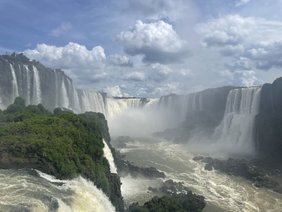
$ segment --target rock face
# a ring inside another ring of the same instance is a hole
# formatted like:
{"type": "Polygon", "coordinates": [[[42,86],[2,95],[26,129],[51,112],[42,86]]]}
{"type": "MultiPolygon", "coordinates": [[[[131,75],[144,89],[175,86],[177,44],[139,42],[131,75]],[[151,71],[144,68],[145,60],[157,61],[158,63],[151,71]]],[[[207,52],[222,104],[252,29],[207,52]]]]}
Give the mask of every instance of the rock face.
{"type": "Polygon", "coordinates": [[[200,92],[189,94],[184,96],[178,95],[172,95],[161,97],[159,102],[160,108],[166,108],[167,114],[172,117],[171,120],[176,119],[179,121],[179,126],[173,129],[168,129],[162,132],[155,133],[155,135],[171,140],[178,142],[188,141],[194,133],[201,133],[207,135],[213,134],[215,128],[219,125],[223,118],[225,112],[225,108],[228,94],[230,90],[234,89],[235,87],[227,86],[224,87],[209,89],[200,92]]]}
{"type": "Polygon", "coordinates": [[[263,85],[261,93],[260,109],[260,113],[257,115],[255,125],[255,142],[256,148],[259,154],[268,159],[275,159],[282,160],[282,95],[281,97],[282,91],[282,78],[278,78],[271,84],[267,84],[263,85]]]}

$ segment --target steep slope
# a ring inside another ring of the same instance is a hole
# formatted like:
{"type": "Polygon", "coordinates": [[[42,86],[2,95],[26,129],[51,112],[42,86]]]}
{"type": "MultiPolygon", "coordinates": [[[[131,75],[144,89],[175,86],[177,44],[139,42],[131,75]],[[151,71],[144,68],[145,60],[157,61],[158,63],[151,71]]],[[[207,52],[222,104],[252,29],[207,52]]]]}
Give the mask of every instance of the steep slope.
{"type": "Polygon", "coordinates": [[[78,115],[68,112],[64,112],[57,108],[53,113],[48,112],[42,105],[25,107],[23,99],[17,97],[14,104],[10,105],[7,109],[0,113],[0,168],[16,169],[21,168],[28,168],[37,169],[45,173],[50,174],[60,179],[71,179],[80,175],[94,182],[97,187],[103,190],[115,206],[118,211],[123,211],[123,202],[120,190],[120,180],[117,174],[111,173],[108,161],[104,156],[103,147],[103,139],[109,142],[109,134],[106,120],[103,114],[90,112],[78,115]]]}

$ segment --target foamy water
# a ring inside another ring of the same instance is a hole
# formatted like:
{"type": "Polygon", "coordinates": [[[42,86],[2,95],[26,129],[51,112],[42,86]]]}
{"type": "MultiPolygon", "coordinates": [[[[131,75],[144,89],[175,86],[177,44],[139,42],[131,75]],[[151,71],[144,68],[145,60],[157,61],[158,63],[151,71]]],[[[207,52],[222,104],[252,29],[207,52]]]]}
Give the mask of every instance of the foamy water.
{"type": "Polygon", "coordinates": [[[96,212],[115,211],[115,209],[106,195],[91,182],[81,177],[76,178],[72,180],[59,180],[51,176],[38,171],[39,177],[34,171],[14,170],[0,170],[0,211],[26,211],[43,212],[47,211],[70,212],[84,212],[91,211],[96,212]]]}
{"type": "Polygon", "coordinates": [[[115,165],[113,156],[111,150],[108,145],[103,138],[104,149],[103,147],[104,156],[108,161],[110,168],[111,173],[117,173],[117,170],[116,165],[115,165]]]}
{"type": "MultiPolygon", "coordinates": [[[[151,140],[138,140],[140,141],[130,144],[128,149],[126,148],[122,150],[128,160],[132,161],[135,164],[143,166],[153,166],[166,173],[166,177],[177,181],[182,181],[192,190],[198,194],[205,196],[208,204],[204,211],[221,211],[256,212],[261,211],[278,212],[282,211],[282,195],[265,188],[256,188],[248,181],[239,177],[235,177],[223,174],[217,171],[205,171],[203,163],[194,161],[191,159],[195,156],[188,153],[187,150],[180,145],[162,141],[160,142],[155,142],[151,140]]],[[[139,195],[137,191],[133,195],[129,195],[130,191],[131,190],[121,189],[127,203],[137,201],[141,196],[144,200],[144,194],[148,193],[148,186],[152,186],[152,183],[144,184],[147,182],[142,179],[140,179],[142,183],[133,182],[135,186],[139,186],[135,190],[140,191],[139,195]]],[[[122,184],[133,184],[130,180],[122,178],[122,184]]],[[[147,195],[147,199],[149,199],[151,195],[147,195]]],[[[127,185],[122,186],[127,187],[127,185]]]]}

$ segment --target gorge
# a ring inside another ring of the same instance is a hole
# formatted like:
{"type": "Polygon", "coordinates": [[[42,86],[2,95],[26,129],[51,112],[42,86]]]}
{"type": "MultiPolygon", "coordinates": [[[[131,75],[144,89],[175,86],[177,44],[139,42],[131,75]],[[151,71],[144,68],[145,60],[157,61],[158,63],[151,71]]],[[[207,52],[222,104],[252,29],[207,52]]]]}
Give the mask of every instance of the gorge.
{"type": "MultiPolygon", "coordinates": [[[[203,164],[197,165],[190,155],[202,154],[206,155],[231,156],[242,158],[257,158],[267,161],[272,161],[276,164],[280,164],[282,159],[282,136],[281,132],[282,116],[282,78],[278,78],[271,84],[266,84],[256,87],[240,87],[228,86],[208,89],[185,95],[172,94],[158,98],[120,97],[111,97],[105,93],[94,90],[77,89],[72,80],[61,70],[47,68],[39,62],[30,60],[22,54],[0,55],[0,109],[4,110],[13,103],[15,98],[19,96],[24,99],[27,105],[36,105],[41,104],[50,111],[60,107],[63,111],[73,111],[78,114],[90,111],[103,113],[107,121],[103,125],[108,124],[111,136],[115,137],[124,135],[134,137],[135,140],[128,143],[125,148],[119,150],[130,160],[141,166],[153,166],[161,170],[172,179],[183,180],[192,185],[192,190],[206,196],[211,203],[209,210],[214,207],[214,202],[219,200],[214,197],[218,195],[220,200],[220,192],[228,192],[226,190],[205,191],[206,187],[200,183],[209,183],[201,175],[210,175],[212,181],[217,183],[221,179],[230,180],[217,173],[210,173],[203,171],[203,164]],[[168,155],[171,155],[182,162],[186,161],[190,166],[184,163],[174,167],[175,161],[168,155]],[[183,169],[190,171],[193,178],[187,173],[179,172],[183,169]],[[151,161],[147,161],[142,156],[147,154],[151,161]],[[162,141],[159,143],[151,142],[152,138],[162,141]],[[166,145],[168,149],[161,149],[162,145],[166,145]],[[151,147],[156,149],[156,153],[152,152],[151,147]],[[178,150],[182,146],[185,150],[178,150]]],[[[104,135],[104,139],[99,141],[104,146],[103,151],[108,163],[107,177],[111,179],[112,174],[116,174],[117,170],[111,150],[111,144],[109,135],[104,135]]],[[[257,206],[247,201],[251,206],[242,207],[235,202],[245,200],[229,197],[225,202],[227,206],[223,208],[234,207],[236,212],[242,209],[246,211],[256,211],[265,206],[257,206]]],[[[83,178],[75,178],[66,184],[72,191],[75,186],[96,187],[83,178]]],[[[266,194],[269,199],[275,202],[274,211],[282,205],[280,195],[262,190],[259,195],[266,194]]],[[[114,210],[107,197],[101,196],[102,200],[105,204],[100,211],[114,210]]],[[[123,185],[122,192],[128,191],[127,183],[133,179],[126,177],[121,179],[123,185]]],[[[11,173],[18,179],[26,178],[30,179],[33,175],[27,177],[19,173],[11,173]]],[[[62,186],[53,186],[59,196],[59,191],[66,192],[62,186]]],[[[247,190],[253,195],[254,190],[250,185],[246,185],[247,190]]],[[[88,195],[92,196],[101,191],[93,189],[88,195]]],[[[1,171],[3,178],[11,171],[1,171]]],[[[59,204],[63,205],[65,201],[59,198],[59,204]]],[[[234,181],[232,181],[232,189],[236,190],[234,181]]],[[[48,204],[52,206],[52,200],[47,200],[48,204]]],[[[50,176],[46,175],[47,180],[52,181],[50,176]]],[[[240,183],[240,190],[244,187],[240,183]]],[[[67,205],[58,207],[71,207],[67,205]]],[[[209,185],[213,189],[215,185],[209,185]]],[[[128,194],[122,193],[128,198],[128,194]]],[[[62,183],[59,179],[57,183],[62,183]]],[[[114,205],[118,205],[117,201],[114,205]]]]}

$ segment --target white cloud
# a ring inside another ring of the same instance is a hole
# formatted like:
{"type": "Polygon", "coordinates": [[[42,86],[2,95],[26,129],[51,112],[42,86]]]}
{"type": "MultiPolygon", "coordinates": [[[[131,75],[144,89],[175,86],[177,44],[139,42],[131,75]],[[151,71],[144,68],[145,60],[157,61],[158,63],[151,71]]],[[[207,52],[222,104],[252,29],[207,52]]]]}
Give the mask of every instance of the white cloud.
{"type": "Polygon", "coordinates": [[[248,86],[246,87],[252,86],[259,85],[263,83],[262,81],[258,79],[257,74],[255,71],[251,70],[235,70],[237,71],[229,70],[225,70],[220,72],[220,75],[228,79],[228,83],[232,84],[230,85],[248,86]]]}
{"type": "Polygon", "coordinates": [[[105,92],[110,96],[116,97],[120,97],[127,96],[126,94],[122,92],[121,87],[117,85],[111,87],[110,86],[106,87],[103,91],[105,92]]]}
{"type": "Polygon", "coordinates": [[[114,54],[115,55],[110,55],[108,58],[109,64],[117,66],[133,66],[133,64],[128,57],[124,55],[114,54]]]}
{"type": "Polygon", "coordinates": [[[67,23],[65,22],[61,23],[61,25],[51,31],[50,35],[54,36],[55,37],[59,37],[67,32],[72,29],[72,25],[69,23],[67,23]]]}
{"type": "Polygon", "coordinates": [[[139,20],[130,30],[121,32],[118,36],[118,39],[124,48],[125,52],[131,55],[142,55],[144,56],[143,60],[146,62],[154,62],[167,63],[176,62],[182,59],[185,54],[185,46],[186,42],[180,38],[176,32],[171,25],[163,21],[162,20],[150,23],[144,23],[139,20]]]}
{"type": "Polygon", "coordinates": [[[251,17],[244,17],[237,15],[230,15],[216,19],[215,19],[198,27],[199,32],[203,34],[203,43],[208,47],[214,47],[218,49],[223,56],[234,57],[235,62],[231,66],[242,68],[242,65],[246,67],[246,64],[242,64],[242,59],[243,57],[245,62],[248,61],[248,69],[258,69],[267,70],[274,67],[282,67],[282,62],[281,58],[282,52],[282,22],[266,20],[261,18],[251,17]]]}
{"type": "Polygon", "coordinates": [[[150,65],[150,70],[151,68],[150,75],[151,79],[153,79],[155,81],[159,82],[163,81],[169,77],[169,76],[173,71],[167,66],[159,63],[155,63],[150,65]]]}
{"type": "Polygon", "coordinates": [[[33,59],[39,60],[45,64],[52,67],[73,68],[96,67],[104,63],[106,56],[104,50],[101,46],[97,46],[89,50],[84,46],[76,43],[69,42],[65,47],[59,47],[51,45],[43,44],[38,44],[36,48],[32,50],[31,49],[24,51],[24,54],[33,59]]]}
{"type": "Polygon", "coordinates": [[[32,59],[37,60],[41,62],[45,65],[52,68],[59,68],[63,69],[73,78],[77,80],[77,82],[82,83],[86,81],[84,80],[90,81],[91,79],[95,81],[106,75],[103,74],[105,65],[106,57],[104,50],[101,46],[97,46],[89,50],[85,46],[75,43],[70,42],[66,46],[60,47],[44,44],[38,44],[35,49],[29,49],[23,52],[25,55],[32,59]],[[98,77],[97,79],[94,77],[98,77]]]}
{"type": "Polygon", "coordinates": [[[204,37],[203,43],[211,47],[213,46],[222,47],[230,45],[234,46],[242,44],[248,45],[249,44],[255,44],[263,42],[272,42],[281,39],[282,27],[282,22],[276,21],[272,21],[266,20],[262,18],[250,17],[245,17],[238,15],[230,15],[221,17],[200,25],[198,26],[198,30],[204,37]]]}
{"type": "Polygon", "coordinates": [[[125,79],[127,80],[134,81],[142,81],[146,80],[146,77],[144,73],[143,72],[133,71],[135,72],[131,72],[125,75],[125,79]]]}

